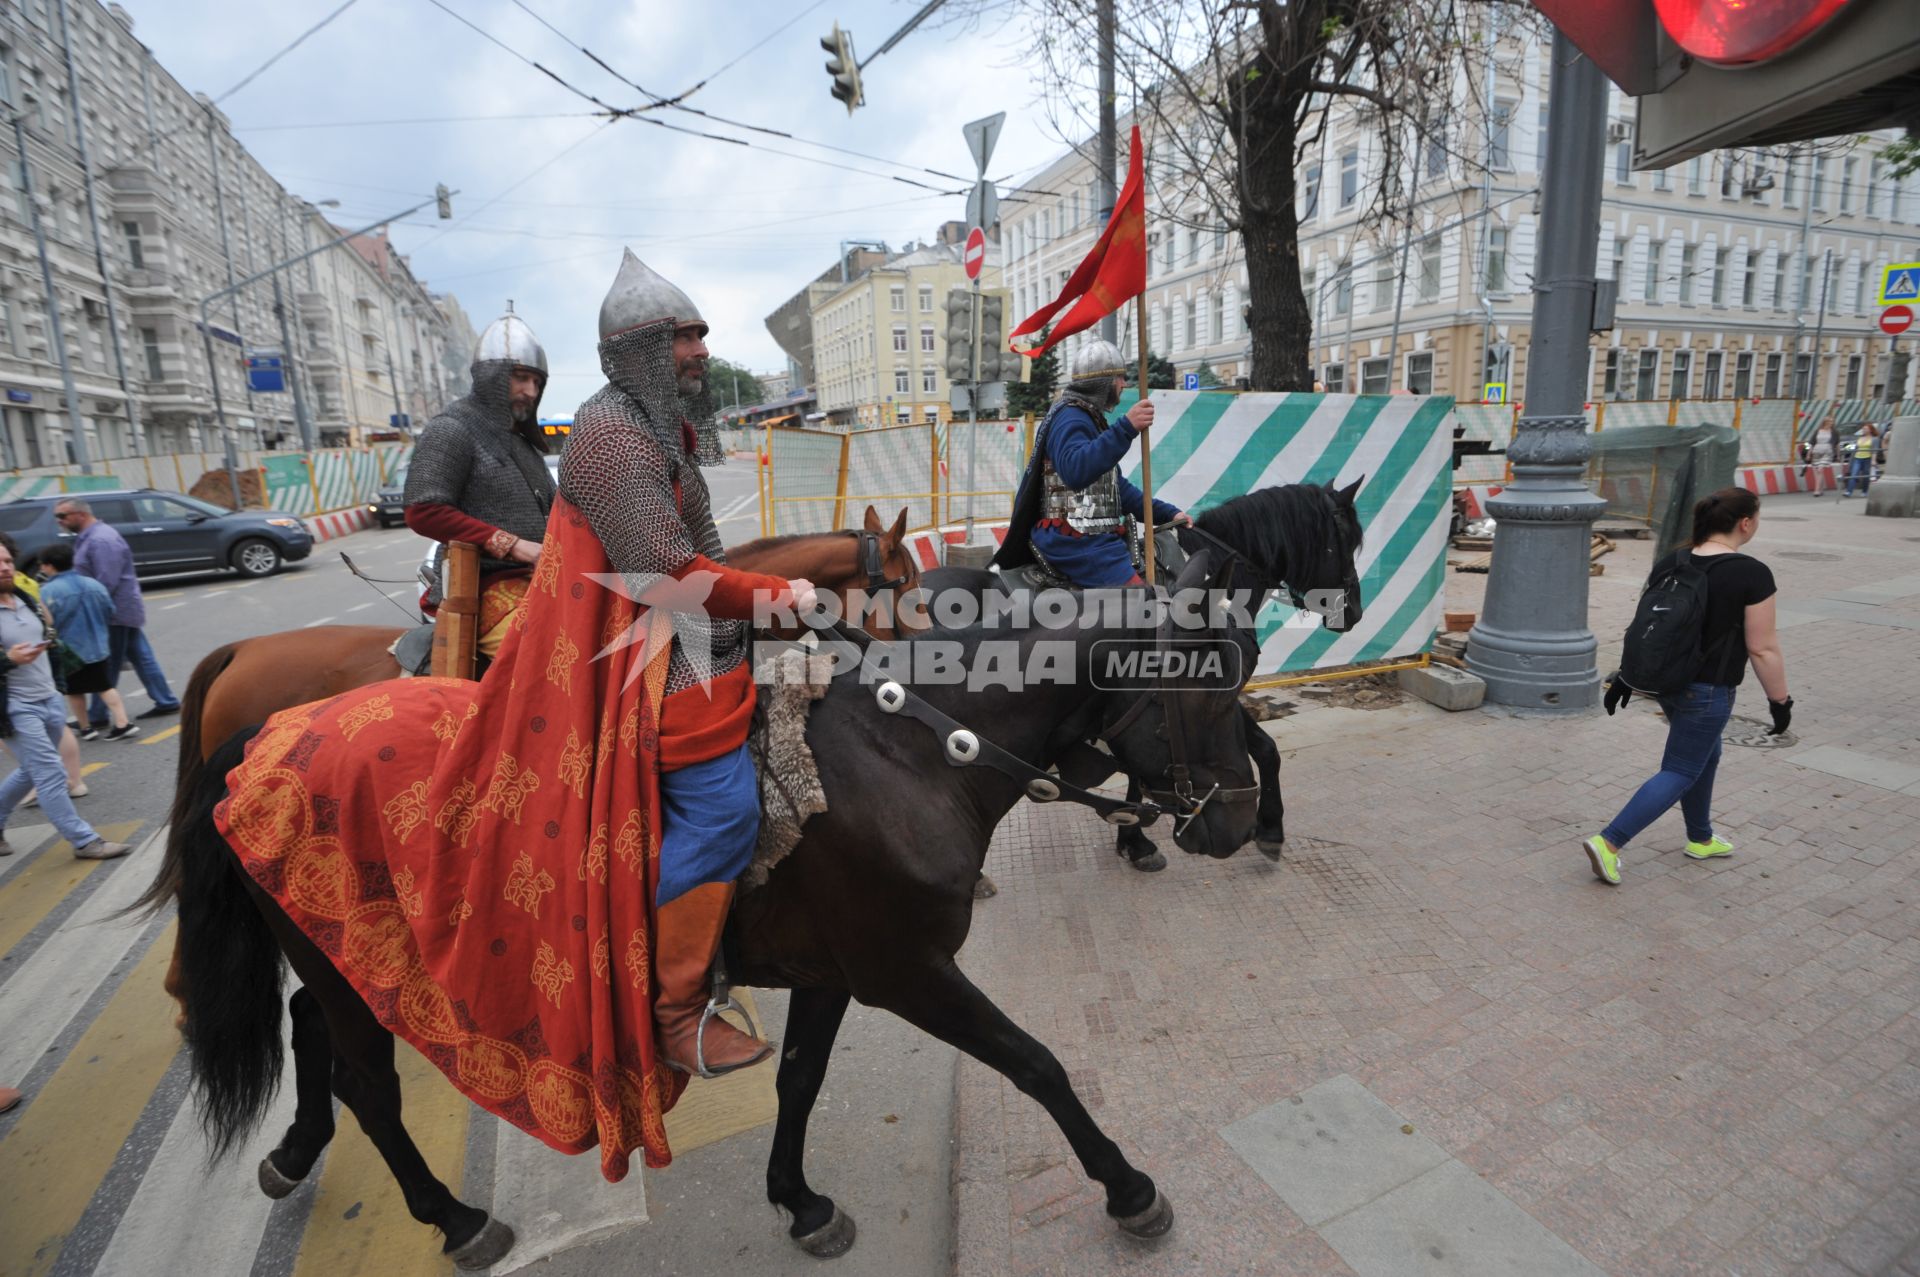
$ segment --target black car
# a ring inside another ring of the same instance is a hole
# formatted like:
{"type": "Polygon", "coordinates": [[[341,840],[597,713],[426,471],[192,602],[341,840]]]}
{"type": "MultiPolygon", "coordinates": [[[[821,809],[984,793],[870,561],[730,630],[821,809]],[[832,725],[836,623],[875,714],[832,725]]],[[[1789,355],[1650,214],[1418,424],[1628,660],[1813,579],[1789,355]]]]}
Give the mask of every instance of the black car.
{"type": "Polygon", "coordinates": [[[407,473],[405,467],[401,467],[381,487],[367,507],[379,526],[384,529],[404,523],[404,494],[407,473]]]}
{"type": "MultiPolygon", "coordinates": [[[[276,511],[245,510],[233,512],[179,493],[146,489],[68,494],[87,502],[95,517],[113,526],[128,541],[137,573],[143,576],[230,568],[252,578],[277,572],[283,563],[308,558],[314,545],[311,533],[299,517],[276,511]]],[[[52,495],[0,503],[0,527],[14,538],[24,560],[66,536],[54,519],[54,509],[66,496],[52,495]]]]}

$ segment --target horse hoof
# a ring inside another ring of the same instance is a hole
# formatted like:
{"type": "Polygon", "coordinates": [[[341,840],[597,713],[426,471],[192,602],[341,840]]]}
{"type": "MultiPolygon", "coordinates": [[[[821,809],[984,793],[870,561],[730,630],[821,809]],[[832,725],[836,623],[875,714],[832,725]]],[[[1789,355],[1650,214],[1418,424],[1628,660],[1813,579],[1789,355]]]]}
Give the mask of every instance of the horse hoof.
{"type": "Polygon", "coordinates": [[[1130,858],[1128,862],[1133,869],[1146,873],[1158,872],[1166,868],[1168,864],[1167,859],[1163,853],[1156,849],[1146,855],[1136,858],[1130,858]]]}
{"type": "Polygon", "coordinates": [[[1285,846],[1285,839],[1256,839],[1257,850],[1269,860],[1277,863],[1281,860],[1285,846]]]}
{"type": "Polygon", "coordinates": [[[491,1216],[478,1232],[465,1243],[447,1254],[458,1268],[466,1270],[481,1270],[491,1267],[508,1254],[517,1240],[512,1228],[491,1216]]]}
{"type": "Polygon", "coordinates": [[[992,898],[998,894],[998,888],[991,878],[982,872],[978,877],[973,888],[973,899],[982,900],[992,898]]]}
{"type": "Polygon", "coordinates": [[[1121,1231],[1133,1237],[1141,1239],[1156,1239],[1166,1235],[1172,1228],[1174,1216],[1170,1202],[1156,1190],[1155,1199],[1148,1209],[1135,1216],[1116,1217],[1116,1222],[1121,1231]]]}
{"type": "Polygon", "coordinates": [[[265,1195],[271,1199],[278,1200],[286,1197],[299,1187],[302,1181],[290,1178],[277,1170],[269,1158],[263,1158],[259,1166],[258,1175],[259,1186],[265,1195]]]}
{"type": "Polygon", "coordinates": [[[808,1254],[819,1259],[833,1259],[845,1254],[852,1248],[856,1238],[856,1228],[853,1220],[836,1205],[831,1218],[826,1224],[810,1233],[794,1238],[797,1245],[808,1254]]]}

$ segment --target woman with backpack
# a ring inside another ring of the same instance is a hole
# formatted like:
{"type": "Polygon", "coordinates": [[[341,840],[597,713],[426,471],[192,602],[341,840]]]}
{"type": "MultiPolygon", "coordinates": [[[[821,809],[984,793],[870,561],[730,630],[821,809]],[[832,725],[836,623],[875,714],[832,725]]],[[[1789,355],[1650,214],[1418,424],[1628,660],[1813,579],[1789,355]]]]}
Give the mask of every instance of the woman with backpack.
{"type": "Polygon", "coordinates": [[[1689,859],[1704,860],[1731,854],[1733,845],[1714,834],[1710,808],[1723,731],[1731,717],[1735,694],[1749,663],[1769,700],[1773,735],[1782,735],[1790,725],[1792,705],[1776,628],[1775,582],[1768,566],[1740,551],[1756,535],[1760,502],[1754,493],[1732,486],[1704,498],[1695,507],[1692,546],[1675,549],[1655,563],[1622,656],[1622,669],[1608,681],[1603,704],[1609,716],[1636,691],[1656,694],[1669,724],[1661,770],[1641,786],[1607,827],[1581,844],[1598,878],[1612,886],[1620,883],[1620,849],[1677,802],[1683,810],[1689,859]]]}

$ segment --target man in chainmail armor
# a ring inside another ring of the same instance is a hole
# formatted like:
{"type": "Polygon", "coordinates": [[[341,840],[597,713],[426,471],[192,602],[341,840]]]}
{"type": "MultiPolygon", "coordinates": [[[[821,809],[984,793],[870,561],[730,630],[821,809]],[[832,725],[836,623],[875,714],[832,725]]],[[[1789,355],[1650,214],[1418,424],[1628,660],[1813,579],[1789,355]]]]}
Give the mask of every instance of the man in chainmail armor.
{"type": "Polygon", "coordinates": [[[584,516],[622,582],[641,601],[675,610],[659,718],[661,816],[654,967],[656,1024],[662,1057],[674,1067],[696,1072],[696,1057],[714,1074],[754,1063],[769,1055],[768,1045],[715,1017],[700,1031],[710,971],[738,879],[750,864],[759,826],[758,782],[745,742],[756,697],[745,653],[756,601],[808,610],[815,604],[812,584],[727,568],[702,467],[725,459],[706,386],[706,323],[689,298],[628,251],[600,313],[600,358],[609,383],[579,407],[562,463],[559,492],[584,516]]]}
{"type": "MultiPolygon", "coordinates": [[[[1007,535],[993,562],[1004,569],[1038,564],[1043,583],[1086,588],[1140,584],[1140,562],[1133,522],[1144,517],[1143,493],[1119,473],[1119,465],[1135,438],[1145,435],[1154,420],[1154,404],[1144,398],[1111,424],[1106,419],[1126,384],[1127,370],[1122,354],[1112,341],[1089,340],[1071,359],[1068,384],[1036,430],[1032,453],[1019,487],[1007,535]]],[[[1190,518],[1171,504],[1154,501],[1156,528],[1188,523],[1190,518]]]]}
{"type": "MultiPolygon", "coordinates": [[[[548,376],[548,358],[533,332],[510,308],[487,328],[478,341],[471,366],[472,392],[448,406],[425,426],[409,464],[404,494],[406,523],[414,532],[442,543],[464,541],[481,547],[481,599],[478,648],[482,659],[495,657],[522,598],[538,555],[555,489],[545,458],[546,446],[537,422],[537,407],[548,376]]],[[[442,588],[437,575],[425,600],[429,609],[441,602],[442,588]]]]}

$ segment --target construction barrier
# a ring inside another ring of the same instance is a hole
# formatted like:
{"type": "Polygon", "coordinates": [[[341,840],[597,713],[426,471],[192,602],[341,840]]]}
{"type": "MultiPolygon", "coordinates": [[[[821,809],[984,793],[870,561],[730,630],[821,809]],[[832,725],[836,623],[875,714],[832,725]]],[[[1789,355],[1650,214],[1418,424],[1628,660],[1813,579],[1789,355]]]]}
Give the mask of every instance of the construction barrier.
{"type": "Polygon", "coordinates": [[[760,456],[762,535],[806,534],[857,525],[869,504],[890,524],[904,506],[910,530],[923,530],[972,513],[976,519],[1003,518],[1010,507],[1029,439],[1022,422],[997,420],[979,422],[917,423],[843,432],[781,426],[766,427],[760,456]]]}
{"type": "MultiPolygon", "coordinates": [[[[1450,512],[1453,400],[1444,396],[1356,396],[1297,393],[1225,394],[1159,391],[1152,396],[1158,412],[1152,434],[1155,495],[1184,509],[1204,509],[1251,490],[1279,484],[1365,481],[1355,498],[1366,538],[1358,562],[1364,606],[1362,623],[1344,634],[1326,630],[1318,617],[1273,600],[1257,618],[1261,675],[1327,669],[1358,663],[1419,656],[1429,651],[1440,619],[1450,512]]],[[[1141,481],[1138,443],[1122,466],[1132,482],[1141,481]]]]}
{"type": "MultiPolygon", "coordinates": [[[[368,503],[386,483],[400,473],[411,456],[412,443],[390,442],[357,449],[326,449],[309,454],[271,451],[239,453],[238,458],[244,492],[257,495],[265,507],[310,518],[337,512],[349,512],[368,503]]],[[[142,488],[191,493],[200,486],[207,498],[223,505],[230,501],[224,454],[214,451],[111,459],[95,463],[92,474],[80,474],[75,467],[52,467],[0,475],[0,502],[28,497],[142,488]]]]}

